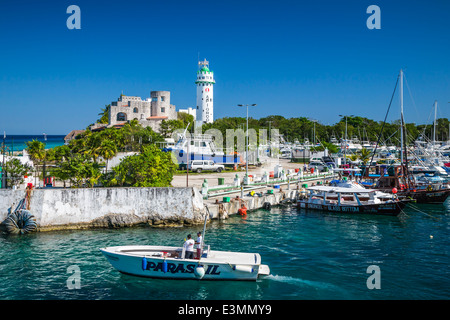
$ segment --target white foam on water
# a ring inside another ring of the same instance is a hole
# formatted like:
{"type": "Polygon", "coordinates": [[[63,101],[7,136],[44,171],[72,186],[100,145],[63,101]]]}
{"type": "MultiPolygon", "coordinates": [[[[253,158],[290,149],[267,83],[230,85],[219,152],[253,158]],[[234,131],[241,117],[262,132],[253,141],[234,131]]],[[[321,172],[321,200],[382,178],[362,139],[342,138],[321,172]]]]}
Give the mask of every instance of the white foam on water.
{"type": "Polygon", "coordinates": [[[271,280],[288,283],[300,285],[306,285],[314,287],[321,289],[330,289],[334,290],[338,289],[338,288],[331,284],[326,283],[322,282],[312,281],[299,278],[288,276],[274,275],[270,275],[265,278],[271,280]]]}

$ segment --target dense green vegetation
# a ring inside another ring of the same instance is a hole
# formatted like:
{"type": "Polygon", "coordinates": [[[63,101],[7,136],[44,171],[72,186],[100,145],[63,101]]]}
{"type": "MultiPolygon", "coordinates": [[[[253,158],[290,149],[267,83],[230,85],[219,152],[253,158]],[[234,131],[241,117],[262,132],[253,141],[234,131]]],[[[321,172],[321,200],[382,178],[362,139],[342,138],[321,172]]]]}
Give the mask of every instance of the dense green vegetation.
{"type": "MultiPolygon", "coordinates": [[[[314,122],[304,117],[296,118],[287,118],[277,115],[270,116],[258,119],[249,118],[249,128],[256,129],[257,134],[259,129],[277,128],[280,134],[283,134],[286,140],[292,142],[296,140],[303,142],[306,137],[311,142],[313,142],[314,122]]],[[[363,117],[355,116],[347,116],[347,138],[357,137],[361,140],[377,141],[383,125],[382,121],[377,122],[363,117]]],[[[319,122],[315,122],[316,142],[329,142],[332,136],[338,139],[344,137],[346,124],[344,116],[338,123],[331,125],[324,125],[319,122]]],[[[240,117],[226,117],[217,120],[210,124],[205,124],[202,128],[203,132],[209,129],[214,128],[220,130],[225,138],[226,129],[231,129],[246,128],[246,118],[240,117]]],[[[387,142],[396,145],[400,145],[400,140],[399,121],[390,122],[385,124],[381,138],[381,142],[387,142]]],[[[406,123],[408,142],[412,142],[417,139],[422,133],[430,139],[432,136],[433,125],[416,125],[412,123],[406,123]]],[[[437,119],[437,128],[436,139],[447,140],[449,136],[449,120],[445,118],[437,119]]]]}
{"type": "Polygon", "coordinates": [[[29,172],[31,172],[31,168],[27,165],[22,164],[20,160],[16,158],[14,158],[7,161],[5,163],[4,170],[6,173],[6,182],[7,186],[12,187],[16,186],[24,182],[24,176],[28,175],[29,172]]]}
{"type": "Polygon", "coordinates": [[[171,185],[172,178],[178,167],[172,159],[172,152],[162,152],[157,146],[153,145],[147,145],[142,147],[141,152],[135,155],[124,158],[119,165],[113,168],[111,173],[106,176],[104,184],[108,186],[113,185],[120,185],[118,186],[128,185],[136,187],[166,187],[171,185]]]}
{"type": "MultiPolygon", "coordinates": [[[[161,187],[170,186],[172,178],[176,172],[177,166],[169,153],[162,152],[159,143],[172,134],[175,130],[188,128],[192,133],[194,124],[193,117],[179,112],[177,120],[162,121],[161,134],[154,132],[150,127],[144,128],[135,120],[128,122],[121,128],[108,128],[94,133],[88,129],[66,145],[46,150],[43,143],[35,140],[27,143],[27,150],[41,177],[50,175],[74,187],[91,187],[99,183],[105,186],[130,186],[145,187],[156,186],[161,187]],[[123,158],[120,164],[108,171],[108,162],[120,151],[136,152],[136,154],[123,158]]],[[[277,114],[259,119],[249,118],[249,128],[254,129],[258,135],[260,129],[277,129],[287,141],[302,141],[306,140],[319,142],[333,153],[338,149],[329,142],[332,137],[339,139],[345,136],[346,122],[344,117],[335,125],[324,125],[306,118],[285,118],[277,114]]],[[[381,143],[386,143],[399,145],[400,134],[398,121],[383,124],[363,117],[347,116],[347,138],[357,137],[361,140],[377,141],[382,128],[381,143]]],[[[227,129],[246,129],[246,119],[241,117],[226,117],[202,126],[203,133],[212,128],[220,130],[225,138],[227,129]]],[[[414,141],[421,135],[432,137],[433,125],[417,125],[410,123],[406,125],[408,143],[414,141]]],[[[436,139],[447,140],[449,135],[449,119],[442,118],[437,120],[436,139]]],[[[96,122],[105,123],[109,106],[105,106],[100,114],[101,118],[96,122]]],[[[368,161],[369,154],[358,155],[364,162],[368,161]]],[[[17,168],[22,174],[23,168],[17,168]]]]}
{"type": "Polygon", "coordinates": [[[72,187],[92,187],[96,184],[101,183],[108,186],[169,186],[175,171],[175,165],[170,157],[171,153],[164,153],[157,146],[158,142],[164,141],[163,137],[149,127],[145,128],[139,125],[137,121],[133,120],[120,128],[109,128],[96,132],[88,130],[78,136],[67,145],[59,146],[52,149],[45,150],[45,144],[36,140],[27,142],[27,151],[39,172],[40,177],[51,175],[64,182],[64,187],[68,181],[72,187]],[[108,170],[108,161],[114,157],[119,151],[135,152],[138,154],[125,157],[119,165],[112,170],[108,170]],[[107,174],[102,173],[101,167],[105,167],[107,174]]]}

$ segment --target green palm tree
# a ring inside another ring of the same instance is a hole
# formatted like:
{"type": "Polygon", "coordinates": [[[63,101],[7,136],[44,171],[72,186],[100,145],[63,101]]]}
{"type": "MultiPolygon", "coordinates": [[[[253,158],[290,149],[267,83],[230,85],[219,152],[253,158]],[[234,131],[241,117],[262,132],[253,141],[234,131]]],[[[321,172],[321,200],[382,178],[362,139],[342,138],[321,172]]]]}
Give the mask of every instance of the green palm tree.
{"type": "Polygon", "coordinates": [[[45,145],[43,142],[36,140],[31,140],[33,141],[28,141],[26,142],[27,148],[26,148],[28,155],[29,153],[30,158],[33,162],[36,172],[38,165],[41,165],[46,158],[46,154],[45,145]]]}
{"type": "Polygon", "coordinates": [[[362,148],[359,152],[360,156],[359,157],[365,166],[369,160],[371,155],[371,151],[365,148],[362,148]]]}
{"type": "Polygon", "coordinates": [[[26,142],[27,147],[26,149],[32,160],[38,162],[42,161],[45,157],[45,144],[42,142],[37,140],[34,140],[26,142]]]}
{"type": "Polygon", "coordinates": [[[106,161],[106,166],[105,171],[107,174],[108,166],[108,161],[114,157],[117,153],[117,147],[115,143],[111,140],[103,140],[100,146],[99,151],[99,155],[103,157],[106,161]]]}

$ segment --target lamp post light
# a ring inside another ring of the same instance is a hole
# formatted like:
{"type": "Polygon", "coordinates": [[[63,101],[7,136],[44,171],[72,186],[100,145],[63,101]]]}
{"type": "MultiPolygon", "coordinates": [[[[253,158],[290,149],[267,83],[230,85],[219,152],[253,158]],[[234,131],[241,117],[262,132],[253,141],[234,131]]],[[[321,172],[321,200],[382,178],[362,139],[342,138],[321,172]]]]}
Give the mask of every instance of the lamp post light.
{"type": "Polygon", "coordinates": [[[246,179],[248,183],[248,106],[256,106],[256,104],[248,104],[242,105],[244,104],[238,104],[239,107],[243,107],[245,106],[247,110],[246,121],[246,128],[247,126],[246,135],[246,171],[246,179]]]}

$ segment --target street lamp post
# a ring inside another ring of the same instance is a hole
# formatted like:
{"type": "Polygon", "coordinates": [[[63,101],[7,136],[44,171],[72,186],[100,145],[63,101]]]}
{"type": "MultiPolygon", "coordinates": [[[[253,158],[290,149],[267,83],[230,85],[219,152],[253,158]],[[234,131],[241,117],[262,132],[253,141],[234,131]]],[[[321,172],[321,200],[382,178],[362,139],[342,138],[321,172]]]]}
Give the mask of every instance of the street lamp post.
{"type": "Polygon", "coordinates": [[[246,121],[246,128],[247,126],[246,135],[246,173],[247,183],[248,181],[248,106],[256,106],[256,104],[249,104],[241,105],[243,104],[238,104],[239,107],[241,107],[245,106],[247,110],[246,121]]]}

